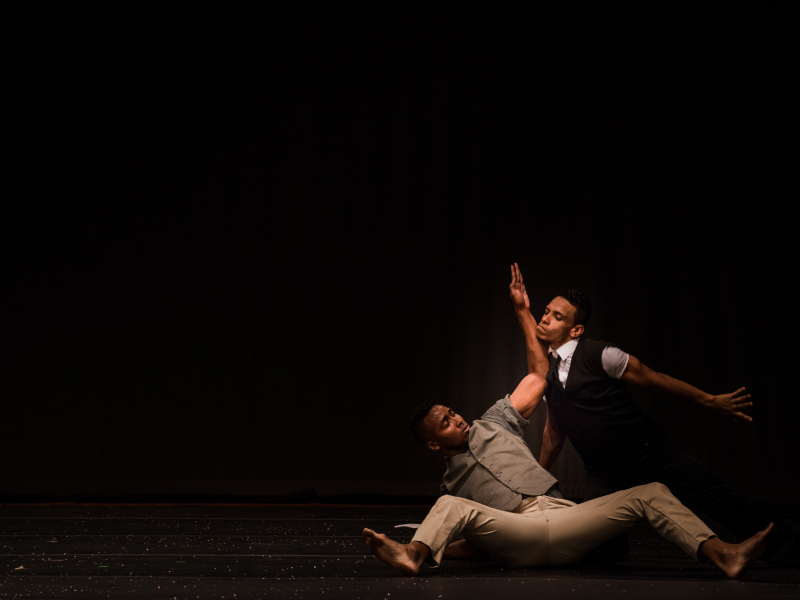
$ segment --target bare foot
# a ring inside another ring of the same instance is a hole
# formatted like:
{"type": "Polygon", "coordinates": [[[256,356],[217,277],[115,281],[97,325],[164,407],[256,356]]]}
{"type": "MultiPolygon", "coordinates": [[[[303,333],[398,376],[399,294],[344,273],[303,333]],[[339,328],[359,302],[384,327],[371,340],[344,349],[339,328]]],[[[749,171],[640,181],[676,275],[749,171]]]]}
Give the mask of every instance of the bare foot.
{"type": "Polygon", "coordinates": [[[418,542],[412,542],[408,544],[402,544],[392,540],[384,534],[379,534],[370,529],[364,528],[363,533],[364,539],[375,557],[392,567],[403,575],[413,576],[418,573],[419,567],[427,555],[422,549],[428,549],[425,545],[418,542]]]}
{"type": "Polygon", "coordinates": [[[731,579],[739,579],[748,568],[760,558],[767,546],[767,537],[773,527],[773,523],[769,523],[768,527],[746,540],[736,545],[723,543],[717,538],[713,538],[704,543],[703,547],[707,546],[709,542],[714,542],[707,549],[703,548],[703,552],[731,579]]]}

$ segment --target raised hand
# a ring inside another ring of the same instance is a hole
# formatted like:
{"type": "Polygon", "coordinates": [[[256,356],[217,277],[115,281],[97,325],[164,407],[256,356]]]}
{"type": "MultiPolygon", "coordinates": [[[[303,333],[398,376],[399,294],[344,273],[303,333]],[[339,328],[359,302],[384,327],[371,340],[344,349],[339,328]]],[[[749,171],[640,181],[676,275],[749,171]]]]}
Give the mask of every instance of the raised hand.
{"type": "Polygon", "coordinates": [[[752,402],[749,402],[750,394],[744,394],[745,388],[743,387],[732,393],[713,396],[709,404],[710,407],[724,415],[728,415],[743,419],[747,421],[752,421],[752,417],[740,412],[744,409],[752,406],[752,402]]]}
{"type": "Polygon", "coordinates": [[[530,310],[530,303],[523,281],[522,274],[516,262],[511,267],[511,282],[509,286],[510,295],[516,311],[526,310],[530,310]]]}

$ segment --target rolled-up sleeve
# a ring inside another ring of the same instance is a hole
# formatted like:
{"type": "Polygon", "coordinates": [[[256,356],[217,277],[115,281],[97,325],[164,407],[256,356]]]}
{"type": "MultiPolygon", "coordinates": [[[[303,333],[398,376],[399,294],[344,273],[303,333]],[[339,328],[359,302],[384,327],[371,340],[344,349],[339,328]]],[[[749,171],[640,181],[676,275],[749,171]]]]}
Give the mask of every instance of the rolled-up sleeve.
{"type": "Polygon", "coordinates": [[[531,422],[523,418],[510,402],[510,398],[508,394],[504,398],[499,400],[488,409],[480,419],[494,423],[501,426],[508,431],[523,438],[524,430],[531,422]]]}

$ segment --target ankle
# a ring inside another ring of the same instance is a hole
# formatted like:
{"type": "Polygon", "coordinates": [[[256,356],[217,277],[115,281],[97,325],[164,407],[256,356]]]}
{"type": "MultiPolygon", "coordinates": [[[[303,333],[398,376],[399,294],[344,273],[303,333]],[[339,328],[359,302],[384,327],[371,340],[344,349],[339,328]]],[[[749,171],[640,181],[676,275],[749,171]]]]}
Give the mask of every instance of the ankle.
{"type": "Polygon", "coordinates": [[[717,537],[715,536],[703,541],[698,548],[697,554],[698,558],[701,562],[705,562],[709,560],[716,562],[725,551],[726,544],[717,537]]]}
{"type": "Polygon", "coordinates": [[[430,554],[430,550],[428,546],[418,541],[411,541],[408,545],[409,554],[412,559],[418,566],[421,565],[430,554]]]}

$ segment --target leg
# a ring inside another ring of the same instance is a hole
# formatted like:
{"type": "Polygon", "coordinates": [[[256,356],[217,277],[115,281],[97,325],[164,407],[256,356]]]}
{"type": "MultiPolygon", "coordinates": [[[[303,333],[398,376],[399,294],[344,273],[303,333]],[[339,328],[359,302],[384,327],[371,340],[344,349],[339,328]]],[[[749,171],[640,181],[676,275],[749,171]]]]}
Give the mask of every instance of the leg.
{"type": "Polygon", "coordinates": [[[548,516],[550,523],[550,558],[553,565],[569,564],[576,561],[593,547],[625,530],[644,517],[661,535],[674,542],[693,557],[704,556],[709,558],[731,578],[737,578],[764,553],[771,526],[742,543],[737,545],[727,544],[718,539],[704,523],[676,499],[662,483],[652,483],[622,491],[578,505],[571,509],[555,512],[548,516]]]}
{"type": "Polygon", "coordinates": [[[580,505],[568,506],[558,505],[554,508],[523,515],[496,510],[471,501],[449,496],[440,498],[418,530],[410,544],[400,544],[368,529],[364,529],[364,536],[374,555],[404,574],[414,575],[423,561],[440,562],[449,542],[461,533],[465,540],[511,567],[562,566],[576,562],[589,550],[645,518],[664,536],[676,543],[691,555],[697,557],[698,549],[724,570],[729,577],[738,577],[764,550],[768,529],[754,539],[735,546],[721,543],[706,526],[674,497],[662,484],[654,483],[602,497],[580,505]]]}
{"type": "MultiPolygon", "coordinates": [[[[407,576],[415,574],[423,562],[439,564],[444,557],[448,544],[460,534],[471,545],[511,566],[526,567],[547,565],[548,524],[543,512],[538,515],[523,515],[497,510],[472,501],[452,496],[443,496],[437,502],[416,532],[410,544],[400,544],[368,529],[364,529],[365,540],[376,557],[407,576]]],[[[451,551],[457,553],[465,548],[457,546],[451,551]]]]}
{"type": "Polygon", "coordinates": [[[770,522],[774,523],[774,529],[770,535],[764,560],[774,564],[782,564],[796,556],[800,547],[800,540],[792,528],[761,504],[753,502],[740,491],[725,483],[698,460],[685,452],[676,449],[660,457],[648,475],[667,485],[672,493],[683,503],[692,510],[709,516],[731,531],[742,540],[749,538],[767,527],[770,522]]]}
{"type": "Polygon", "coordinates": [[[413,541],[421,542],[431,549],[430,562],[439,564],[449,543],[460,535],[469,543],[510,566],[537,566],[546,564],[546,548],[548,536],[548,523],[543,513],[522,515],[491,508],[473,501],[451,496],[444,496],[439,499],[414,536],[413,541]]]}
{"type": "Polygon", "coordinates": [[[666,487],[658,482],[621,491],[586,502],[564,511],[558,511],[548,517],[550,521],[551,563],[555,565],[570,564],[580,559],[592,549],[624,532],[636,523],[646,518],[661,535],[674,542],[693,557],[697,557],[697,550],[701,543],[715,536],[711,530],[672,495],[666,487]]]}

